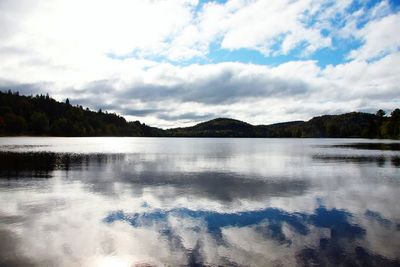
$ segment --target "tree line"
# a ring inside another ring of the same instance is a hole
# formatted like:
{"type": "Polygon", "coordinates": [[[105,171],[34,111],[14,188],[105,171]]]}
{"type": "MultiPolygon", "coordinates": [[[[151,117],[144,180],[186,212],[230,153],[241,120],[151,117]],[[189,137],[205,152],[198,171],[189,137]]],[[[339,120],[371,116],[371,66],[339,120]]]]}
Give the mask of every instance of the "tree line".
{"type": "Polygon", "coordinates": [[[385,113],[381,110],[374,114],[358,112],[354,112],[338,115],[326,115],[315,117],[308,121],[296,121],[266,125],[252,125],[245,122],[232,119],[223,118],[219,118],[190,127],[169,129],[168,135],[178,137],[230,137],[289,138],[379,138],[400,139],[400,109],[394,109],[389,116],[385,116],[385,113]]]}
{"type": "Polygon", "coordinates": [[[359,112],[353,112],[337,115],[327,115],[315,117],[308,121],[304,122],[293,123],[290,125],[275,125],[265,126],[266,129],[272,137],[313,137],[336,138],[377,138],[400,139],[400,109],[396,108],[387,117],[383,110],[379,110],[374,114],[359,112]]]}
{"type": "Polygon", "coordinates": [[[24,96],[16,92],[0,92],[0,135],[7,136],[23,135],[44,136],[153,136],[176,137],[289,137],[302,138],[306,137],[323,138],[347,138],[351,137],[366,138],[379,138],[400,139],[400,109],[396,108],[389,115],[380,109],[375,114],[358,112],[354,112],[338,115],[326,115],[315,117],[308,121],[297,121],[267,125],[253,125],[237,120],[220,118],[198,124],[192,127],[176,128],[165,130],[148,126],[138,121],[128,122],[122,117],[114,113],[103,112],[103,110],[93,111],[79,105],[73,106],[67,98],[65,102],[59,102],[47,95],[24,96]]]}
{"type": "Polygon", "coordinates": [[[48,95],[23,96],[16,92],[7,91],[9,92],[0,92],[0,135],[23,135],[46,136],[150,136],[154,134],[155,129],[139,122],[140,121],[128,122],[122,117],[113,113],[103,112],[101,109],[97,111],[92,111],[79,105],[75,106],[71,105],[69,99],[62,103],[55,100],[48,95]]]}

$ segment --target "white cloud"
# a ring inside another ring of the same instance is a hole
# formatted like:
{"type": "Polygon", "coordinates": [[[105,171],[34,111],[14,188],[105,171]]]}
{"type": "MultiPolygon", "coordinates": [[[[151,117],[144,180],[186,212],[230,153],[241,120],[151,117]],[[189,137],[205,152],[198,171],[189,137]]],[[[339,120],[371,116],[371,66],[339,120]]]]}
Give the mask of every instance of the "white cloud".
{"type": "MultiPolygon", "coordinates": [[[[323,5],[309,0],[293,1],[229,1],[224,4],[211,2],[203,4],[201,10],[196,10],[198,2],[193,0],[181,1],[137,1],[119,0],[111,2],[106,0],[65,1],[57,0],[51,2],[29,0],[24,2],[18,1],[2,2],[2,9],[8,11],[1,13],[0,22],[2,26],[2,50],[13,48],[17,48],[31,54],[31,57],[60,64],[81,64],[89,62],[100,64],[99,58],[108,53],[115,56],[134,57],[162,56],[173,60],[188,59],[207,55],[210,43],[220,42],[221,47],[229,50],[244,48],[257,50],[265,54],[286,54],[300,45],[309,53],[331,45],[331,38],[322,36],[320,32],[322,28],[321,23],[312,26],[308,25],[307,16],[314,16],[323,5]]],[[[338,4],[328,6],[330,10],[337,9],[338,4]]]]}
{"type": "Polygon", "coordinates": [[[173,37],[186,25],[191,22],[193,9],[197,3],[193,1],[135,1],[119,0],[111,2],[105,0],[97,1],[93,0],[79,1],[75,0],[69,1],[56,0],[51,2],[43,1],[34,1],[10,3],[6,3],[4,9],[11,13],[2,16],[2,24],[6,26],[9,33],[7,38],[3,38],[1,48],[18,48],[29,53],[31,59],[39,58],[50,63],[70,66],[86,64],[94,65],[102,63],[101,59],[109,53],[116,55],[126,55],[136,51],[141,55],[161,53],[166,45],[166,39],[173,37]]]}
{"type": "Polygon", "coordinates": [[[303,45],[308,52],[312,52],[322,47],[331,46],[331,38],[322,36],[319,28],[309,27],[308,23],[305,19],[305,13],[314,13],[317,8],[323,6],[320,4],[316,4],[308,0],[300,1],[229,1],[223,6],[216,7],[214,4],[208,8],[223,9],[223,12],[219,12],[220,17],[217,24],[212,27],[220,27],[221,43],[222,48],[231,50],[243,48],[257,50],[266,55],[274,54],[287,54],[299,45],[303,45]]]}
{"type": "Polygon", "coordinates": [[[355,36],[361,39],[363,43],[361,47],[352,51],[349,56],[350,59],[363,60],[368,60],[375,59],[390,53],[396,52],[400,50],[400,35],[397,33],[400,28],[400,13],[389,15],[380,19],[371,21],[363,28],[355,33],[355,36]]]}

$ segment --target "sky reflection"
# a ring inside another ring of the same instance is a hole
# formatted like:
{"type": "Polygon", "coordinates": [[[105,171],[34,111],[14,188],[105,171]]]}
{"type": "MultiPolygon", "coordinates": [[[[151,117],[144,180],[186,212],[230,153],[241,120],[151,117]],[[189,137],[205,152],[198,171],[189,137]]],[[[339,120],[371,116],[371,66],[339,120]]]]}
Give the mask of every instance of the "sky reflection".
{"type": "MultiPolygon", "coordinates": [[[[218,246],[228,247],[232,245],[224,235],[224,230],[250,228],[263,238],[272,242],[277,246],[289,247],[299,245],[293,240],[305,238],[313,231],[325,229],[318,242],[306,246],[296,248],[296,258],[300,257],[302,261],[319,265],[330,264],[345,264],[360,265],[369,257],[376,259],[384,266],[397,263],[381,256],[369,253],[361,244],[366,234],[366,230],[358,225],[353,223],[349,220],[352,216],[349,212],[335,209],[328,210],[323,206],[319,206],[312,214],[302,213],[289,213],[279,209],[269,208],[262,210],[232,213],[224,213],[205,211],[197,211],[183,208],[166,211],[161,210],[150,212],[127,214],[122,211],[111,212],[104,220],[108,224],[123,220],[135,228],[154,228],[159,229],[159,233],[168,240],[175,240],[171,245],[176,246],[174,250],[178,249],[190,251],[197,250],[196,254],[201,255],[202,246],[204,245],[199,238],[193,248],[185,248],[180,236],[175,230],[172,224],[174,220],[183,221],[187,220],[197,222],[196,226],[192,226],[192,232],[201,235],[202,227],[212,237],[218,246]],[[325,259],[320,255],[324,253],[329,254],[325,259]]],[[[224,262],[207,262],[205,258],[200,257],[195,259],[199,265],[208,264],[214,265],[225,264],[224,262]]],[[[255,252],[252,257],[258,257],[255,252]]]]}
{"type": "MultiPolygon", "coordinates": [[[[399,168],[390,160],[398,155],[395,151],[361,150],[329,146],[321,147],[321,143],[336,145],[339,140],[283,140],[201,139],[183,140],[181,145],[176,139],[154,139],[157,147],[150,140],[134,139],[119,140],[115,147],[127,140],[123,150],[115,149],[113,153],[108,150],[112,141],[107,140],[107,148],[95,148],[92,138],[88,145],[88,153],[82,153],[85,148],[84,141],[71,139],[72,147],[80,146],[78,153],[72,153],[70,148],[64,148],[64,139],[58,147],[52,138],[45,147],[42,139],[26,140],[25,149],[14,145],[22,142],[22,138],[12,142],[0,140],[0,202],[0,211],[0,266],[106,266],[112,264],[119,266],[199,266],[203,265],[244,266],[325,266],[329,265],[358,266],[400,266],[400,209],[397,202],[400,191],[399,168]],[[384,164],[378,164],[381,158],[385,159],[384,164]]],[[[342,140],[345,145],[354,140],[342,140]]]]}

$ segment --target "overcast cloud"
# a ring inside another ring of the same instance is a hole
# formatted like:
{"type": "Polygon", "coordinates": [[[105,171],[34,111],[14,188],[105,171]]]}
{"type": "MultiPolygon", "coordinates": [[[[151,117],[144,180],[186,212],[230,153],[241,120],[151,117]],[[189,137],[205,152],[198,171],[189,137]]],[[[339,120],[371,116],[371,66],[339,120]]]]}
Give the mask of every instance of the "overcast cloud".
{"type": "Polygon", "coordinates": [[[18,90],[22,93],[47,93],[59,100],[70,99],[72,103],[118,113],[130,120],[138,120],[154,126],[168,127],[189,125],[215,117],[232,117],[258,125],[288,120],[309,119],[313,116],[352,111],[374,111],[380,108],[390,110],[400,106],[400,34],[400,9],[397,1],[359,1],[269,0],[187,1],[65,0],[0,0],[0,88],[18,90]]]}

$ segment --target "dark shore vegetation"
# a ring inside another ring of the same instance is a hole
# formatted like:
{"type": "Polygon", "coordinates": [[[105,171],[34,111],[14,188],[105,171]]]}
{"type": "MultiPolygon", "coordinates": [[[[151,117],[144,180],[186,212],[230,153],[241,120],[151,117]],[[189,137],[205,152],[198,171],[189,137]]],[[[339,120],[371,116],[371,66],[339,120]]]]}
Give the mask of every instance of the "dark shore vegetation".
{"type": "Polygon", "coordinates": [[[71,105],[68,99],[64,102],[59,102],[47,95],[25,96],[15,92],[0,92],[0,135],[7,136],[29,135],[34,136],[112,136],[189,137],[270,137],[278,138],[283,137],[296,137],[301,138],[305,137],[324,138],[379,138],[400,139],[400,109],[395,109],[387,116],[383,110],[379,110],[375,114],[358,112],[354,112],[338,115],[326,115],[315,117],[308,121],[296,121],[280,123],[269,125],[252,125],[242,121],[225,118],[219,118],[198,124],[192,127],[176,128],[164,130],[146,125],[138,121],[128,122],[122,117],[116,114],[100,111],[93,111],[83,107],[71,105]]]}
{"type": "Polygon", "coordinates": [[[81,106],[75,106],[71,105],[68,99],[63,103],[56,101],[47,95],[25,96],[9,91],[7,92],[0,92],[0,135],[20,135],[43,136],[152,136],[156,135],[159,129],[148,126],[137,121],[133,122],[128,122],[122,117],[116,114],[100,111],[92,111],[81,106]]]}

